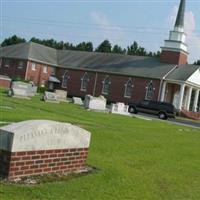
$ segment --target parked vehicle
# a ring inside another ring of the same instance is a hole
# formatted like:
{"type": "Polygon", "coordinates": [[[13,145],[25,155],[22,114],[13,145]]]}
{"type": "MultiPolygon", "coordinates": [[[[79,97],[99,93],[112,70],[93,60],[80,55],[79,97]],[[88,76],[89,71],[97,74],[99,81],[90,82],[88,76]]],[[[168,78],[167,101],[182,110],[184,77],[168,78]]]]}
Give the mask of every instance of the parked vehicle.
{"type": "Polygon", "coordinates": [[[129,110],[127,110],[131,113],[137,114],[139,112],[151,114],[156,115],[160,118],[158,119],[164,119],[162,120],[169,118],[175,118],[176,113],[176,109],[175,108],[172,104],[164,102],[154,101],[148,100],[144,100],[138,103],[129,103],[129,110]]]}

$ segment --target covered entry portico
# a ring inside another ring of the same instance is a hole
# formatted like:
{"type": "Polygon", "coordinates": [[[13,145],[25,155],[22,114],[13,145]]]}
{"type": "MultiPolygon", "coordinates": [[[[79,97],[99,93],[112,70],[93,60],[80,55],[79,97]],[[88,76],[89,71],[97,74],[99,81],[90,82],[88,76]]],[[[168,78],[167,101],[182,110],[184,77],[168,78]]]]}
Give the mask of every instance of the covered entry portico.
{"type": "Polygon", "coordinates": [[[198,112],[200,111],[200,86],[196,85],[192,83],[168,80],[164,80],[163,83],[161,97],[161,101],[172,103],[175,107],[177,109],[181,111],[181,110],[185,110],[189,111],[198,112]]]}

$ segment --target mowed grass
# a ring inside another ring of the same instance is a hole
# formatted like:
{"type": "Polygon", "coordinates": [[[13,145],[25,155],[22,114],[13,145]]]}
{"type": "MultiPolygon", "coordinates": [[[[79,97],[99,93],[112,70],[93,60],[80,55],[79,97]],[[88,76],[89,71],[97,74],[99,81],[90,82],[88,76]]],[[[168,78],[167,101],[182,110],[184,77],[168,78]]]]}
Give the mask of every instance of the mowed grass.
{"type": "Polygon", "coordinates": [[[150,199],[155,200],[159,199],[180,200],[200,199],[200,130],[175,125],[171,125],[165,122],[153,121],[147,121],[129,117],[111,114],[87,111],[83,108],[72,104],[63,103],[59,104],[43,103],[38,95],[30,100],[10,98],[1,92],[0,106],[1,112],[0,121],[14,122],[31,119],[47,119],[68,122],[80,125],[92,133],[90,150],[87,164],[93,166],[99,169],[94,173],[74,178],[64,181],[48,182],[33,186],[16,185],[0,182],[0,200],[61,200],[101,200],[150,199]]]}

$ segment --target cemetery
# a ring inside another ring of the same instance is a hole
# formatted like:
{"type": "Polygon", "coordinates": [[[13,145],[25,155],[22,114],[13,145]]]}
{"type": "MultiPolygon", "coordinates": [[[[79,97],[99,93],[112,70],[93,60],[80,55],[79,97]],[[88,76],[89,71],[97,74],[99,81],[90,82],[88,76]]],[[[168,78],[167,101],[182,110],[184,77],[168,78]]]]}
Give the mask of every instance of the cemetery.
{"type": "MultiPolygon", "coordinates": [[[[62,151],[67,151],[73,150],[74,156],[84,155],[80,161],[81,165],[74,164],[72,171],[78,171],[88,166],[96,168],[96,171],[83,175],[70,176],[66,178],[59,177],[54,180],[49,182],[47,177],[41,184],[29,186],[29,185],[12,184],[3,179],[0,180],[0,199],[10,200],[27,199],[78,199],[82,200],[95,199],[99,200],[106,199],[193,199],[199,199],[200,197],[198,192],[200,179],[199,173],[200,159],[200,133],[199,129],[169,124],[165,122],[154,120],[150,121],[119,115],[127,112],[127,106],[121,103],[112,104],[110,113],[117,113],[117,115],[111,114],[107,112],[89,112],[85,107],[85,102],[78,98],[73,98],[73,103],[67,103],[62,101],[53,104],[50,102],[41,101],[42,94],[32,96],[30,99],[22,98],[12,98],[7,96],[5,90],[0,90],[2,99],[0,99],[1,109],[0,121],[8,123],[0,127],[5,134],[1,135],[0,144],[1,149],[0,153],[1,161],[1,165],[8,160],[30,158],[27,156],[37,156],[30,159],[34,159],[36,169],[34,169],[36,173],[42,173],[44,169],[39,168],[45,161],[45,156],[52,156],[53,162],[49,165],[56,165],[61,161],[58,159],[70,159],[62,156],[62,151]],[[76,132],[77,136],[75,140],[70,136],[72,128],[76,132]],[[28,155],[28,152],[36,154],[28,155]]],[[[9,165],[18,165],[16,169],[18,176],[28,173],[25,169],[35,165],[25,165],[26,161],[17,161],[9,165]]],[[[47,171],[53,168],[59,170],[56,166],[51,166],[47,171]]],[[[67,163],[64,167],[68,168],[67,163]]],[[[93,99],[92,95],[89,99],[93,99]]],[[[8,170],[6,173],[8,178],[8,170]]],[[[10,179],[15,178],[11,176],[10,179]]]]}

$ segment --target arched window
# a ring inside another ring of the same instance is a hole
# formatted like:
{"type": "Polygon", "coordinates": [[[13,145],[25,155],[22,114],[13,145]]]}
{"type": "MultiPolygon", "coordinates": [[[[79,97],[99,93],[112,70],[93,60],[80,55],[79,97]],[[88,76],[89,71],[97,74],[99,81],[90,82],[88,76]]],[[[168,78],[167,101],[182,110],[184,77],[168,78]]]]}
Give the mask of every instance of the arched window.
{"type": "Polygon", "coordinates": [[[154,89],[152,81],[150,81],[147,86],[146,88],[146,92],[145,99],[148,100],[152,100],[154,95],[154,93],[155,87],[154,89]]]}
{"type": "Polygon", "coordinates": [[[129,79],[125,84],[125,88],[124,97],[129,98],[131,98],[132,95],[133,83],[132,79],[129,79]]]}
{"type": "Polygon", "coordinates": [[[103,85],[102,90],[102,94],[108,95],[109,93],[109,87],[111,83],[109,79],[109,76],[106,76],[104,80],[102,82],[103,85]]]}
{"type": "Polygon", "coordinates": [[[88,81],[89,83],[89,77],[86,71],[81,79],[81,91],[87,91],[88,81]]]}
{"type": "Polygon", "coordinates": [[[62,78],[62,88],[67,88],[68,79],[69,79],[68,71],[65,71],[65,72],[62,78]]]}

